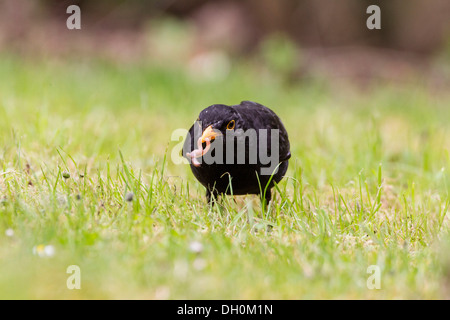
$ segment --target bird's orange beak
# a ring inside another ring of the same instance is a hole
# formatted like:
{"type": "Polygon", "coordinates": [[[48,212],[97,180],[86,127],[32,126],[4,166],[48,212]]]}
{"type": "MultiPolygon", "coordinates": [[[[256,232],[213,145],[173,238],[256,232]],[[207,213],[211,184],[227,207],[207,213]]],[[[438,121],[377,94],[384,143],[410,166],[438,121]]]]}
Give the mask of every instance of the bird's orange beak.
{"type": "Polygon", "coordinates": [[[211,125],[205,129],[202,135],[201,140],[202,143],[206,142],[208,139],[208,141],[212,141],[217,137],[223,135],[218,131],[214,130],[212,127],[212,125],[211,125]]]}

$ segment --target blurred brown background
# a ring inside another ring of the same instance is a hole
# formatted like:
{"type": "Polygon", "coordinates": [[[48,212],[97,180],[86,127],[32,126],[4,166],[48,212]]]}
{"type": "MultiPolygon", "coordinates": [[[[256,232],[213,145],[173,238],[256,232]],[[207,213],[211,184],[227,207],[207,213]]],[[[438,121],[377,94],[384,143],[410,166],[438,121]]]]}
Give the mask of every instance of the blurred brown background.
{"type": "Polygon", "coordinates": [[[441,82],[448,78],[448,71],[444,67],[450,58],[450,1],[446,0],[287,0],[283,1],[265,0],[222,0],[214,1],[200,0],[110,1],[106,0],[88,1],[43,0],[39,1],[19,0],[1,0],[0,5],[0,51],[36,57],[96,56],[125,62],[140,59],[164,59],[173,54],[176,59],[216,50],[235,58],[250,57],[271,37],[292,43],[296,48],[296,62],[293,66],[300,75],[321,73],[327,76],[343,76],[352,78],[398,78],[415,72],[441,82]],[[67,7],[72,4],[80,5],[82,15],[82,30],[70,30],[66,29],[67,7]],[[381,30],[370,30],[366,28],[367,6],[375,4],[381,8],[381,30]],[[163,39],[168,34],[176,37],[166,37],[170,43],[165,43],[163,39]]]}

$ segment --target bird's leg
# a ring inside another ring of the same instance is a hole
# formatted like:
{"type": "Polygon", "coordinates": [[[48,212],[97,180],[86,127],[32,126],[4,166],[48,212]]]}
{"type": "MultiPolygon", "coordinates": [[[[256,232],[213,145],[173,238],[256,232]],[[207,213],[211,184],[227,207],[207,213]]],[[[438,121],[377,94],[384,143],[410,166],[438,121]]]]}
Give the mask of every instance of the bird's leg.
{"type": "Polygon", "coordinates": [[[265,193],[265,195],[263,196],[261,196],[261,201],[262,211],[265,212],[271,200],[271,191],[269,188],[265,193]]]}

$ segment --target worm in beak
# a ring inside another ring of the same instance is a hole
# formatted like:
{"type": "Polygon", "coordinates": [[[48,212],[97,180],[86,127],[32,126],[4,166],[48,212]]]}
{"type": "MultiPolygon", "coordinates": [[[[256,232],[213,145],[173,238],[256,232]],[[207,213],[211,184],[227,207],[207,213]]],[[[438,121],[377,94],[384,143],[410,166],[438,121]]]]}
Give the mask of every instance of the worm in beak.
{"type": "Polygon", "coordinates": [[[220,132],[214,130],[211,125],[205,129],[202,135],[197,141],[197,149],[194,149],[191,153],[187,153],[187,156],[191,158],[191,163],[196,167],[198,167],[202,164],[196,159],[201,157],[209,151],[211,145],[211,141],[213,141],[217,136],[221,136],[220,132]],[[202,144],[206,142],[206,146],[207,147],[203,148],[202,144]]]}

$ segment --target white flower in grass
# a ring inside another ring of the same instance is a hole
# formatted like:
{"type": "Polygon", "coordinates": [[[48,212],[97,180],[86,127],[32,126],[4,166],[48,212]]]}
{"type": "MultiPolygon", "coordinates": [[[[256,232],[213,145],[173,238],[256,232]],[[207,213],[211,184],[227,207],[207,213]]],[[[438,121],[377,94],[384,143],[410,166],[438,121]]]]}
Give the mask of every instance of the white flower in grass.
{"type": "Polygon", "coordinates": [[[53,245],[47,245],[39,244],[41,245],[34,246],[33,249],[33,254],[37,255],[40,257],[51,257],[55,255],[55,249],[53,245]]]}
{"type": "Polygon", "coordinates": [[[14,235],[14,230],[10,228],[9,227],[6,231],[5,229],[5,235],[9,237],[13,237],[14,235]]]}
{"type": "Polygon", "coordinates": [[[46,245],[44,249],[45,255],[48,257],[50,257],[54,256],[55,252],[55,250],[54,246],[50,245],[46,245]]]}
{"type": "Polygon", "coordinates": [[[189,250],[192,252],[197,253],[201,253],[203,251],[203,247],[202,243],[201,243],[197,241],[192,241],[189,245],[189,250]]]}

